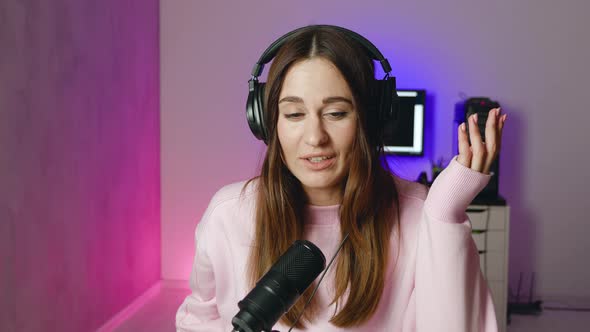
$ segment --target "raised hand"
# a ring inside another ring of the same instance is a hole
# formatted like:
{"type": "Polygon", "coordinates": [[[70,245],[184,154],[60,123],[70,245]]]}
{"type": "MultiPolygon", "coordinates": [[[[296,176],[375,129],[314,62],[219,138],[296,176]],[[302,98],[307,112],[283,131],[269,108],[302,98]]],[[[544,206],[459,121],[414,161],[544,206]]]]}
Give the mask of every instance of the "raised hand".
{"type": "Polygon", "coordinates": [[[469,136],[471,139],[471,147],[469,143],[465,122],[459,126],[458,135],[459,154],[457,161],[463,165],[477,171],[485,174],[489,174],[490,168],[492,163],[498,155],[500,150],[501,144],[502,131],[508,114],[500,114],[500,107],[490,110],[486,123],[485,132],[485,138],[482,138],[477,124],[477,113],[469,117],[466,121],[470,121],[469,132],[469,136]]]}

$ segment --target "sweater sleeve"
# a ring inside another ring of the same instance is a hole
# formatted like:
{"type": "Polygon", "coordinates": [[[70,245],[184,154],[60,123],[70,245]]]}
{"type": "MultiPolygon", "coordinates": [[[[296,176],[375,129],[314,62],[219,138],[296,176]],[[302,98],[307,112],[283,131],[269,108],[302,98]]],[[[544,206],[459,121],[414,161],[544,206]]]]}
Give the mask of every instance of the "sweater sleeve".
{"type": "Polygon", "coordinates": [[[196,249],[190,277],[190,286],[192,293],[186,297],[176,313],[176,332],[214,332],[228,330],[222,328],[222,324],[216,302],[215,278],[213,268],[207,250],[207,225],[206,215],[196,227],[195,236],[196,249]]]}
{"type": "Polygon", "coordinates": [[[468,332],[479,331],[490,332],[498,330],[494,308],[489,290],[480,268],[478,251],[471,234],[471,227],[466,212],[467,207],[476,195],[485,187],[491,176],[474,171],[460,164],[454,158],[449,165],[437,178],[431,188],[425,201],[418,237],[415,284],[416,318],[417,332],[438,331],[468,332]]]}

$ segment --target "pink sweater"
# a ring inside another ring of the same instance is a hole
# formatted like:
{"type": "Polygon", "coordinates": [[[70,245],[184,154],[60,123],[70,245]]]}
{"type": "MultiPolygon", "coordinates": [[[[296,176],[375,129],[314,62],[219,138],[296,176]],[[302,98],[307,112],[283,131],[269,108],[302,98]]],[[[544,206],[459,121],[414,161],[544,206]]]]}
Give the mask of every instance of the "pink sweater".
{"type": "MultiPolygon", "coordinates": [[[[478,252],[471,235],[471,228],[465,210],[474,197],[487,183],[491,177],[462,166],[455,159],[439,176],[429,191],[423,185],[395,178],[400,196],[401,240],[396,231],[392,233],[388,268],[382,297],[376,312],[368,322],[359,327],[348,329],[337,328],[328,322],[335,310],[329,305],[333,287],[332,269],[328,272],[316,295],[323,310],[307,331],[329,332],[344,331],[420,331],[450,331],[454,332],[497,331],[496,318],[490,293],[480,269],[478,252]]],[[[250,291],[246,277],[246,264],[254,227],[255,190],[248,188],[243,196],[239,194],[244,183],[236,183],[225,187],[215,194],[196,230],[196,253],[190,278],[191,293],[181,305],[176,316],[177,331],[232,331],[231,319],[238,311],[237,303],[250,291]]],[[[338,206],[308,206],[306,224],[307,239],[317,245],[329,261],[340,241],[338,206]]],[[[290,327],[278,324],[273,329],[285,332],[290,327]]]]}

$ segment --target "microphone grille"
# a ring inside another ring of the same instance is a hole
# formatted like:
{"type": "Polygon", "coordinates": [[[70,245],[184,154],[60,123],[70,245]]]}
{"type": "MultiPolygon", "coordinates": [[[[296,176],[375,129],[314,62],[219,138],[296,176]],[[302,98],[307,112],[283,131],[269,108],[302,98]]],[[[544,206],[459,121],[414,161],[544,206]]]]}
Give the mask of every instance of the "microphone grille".
{"type": "Polygon", "coordinates": [[[292,284],[297,290],[299,294],[302,294],[323,270],[326,262],[325,257],[319,248],[309,241],[303,240],[296,240],[289,248],[279,259],[271,269],[280,272],[283,276],[287,277],[292,284]]]}

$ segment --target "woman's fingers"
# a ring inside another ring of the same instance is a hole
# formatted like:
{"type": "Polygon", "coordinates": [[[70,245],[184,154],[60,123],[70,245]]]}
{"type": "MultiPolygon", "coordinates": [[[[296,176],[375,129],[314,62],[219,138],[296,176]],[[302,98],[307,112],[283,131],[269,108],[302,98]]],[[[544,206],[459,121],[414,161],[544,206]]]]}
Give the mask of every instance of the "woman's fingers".
{"type": "Polygon", "coordinates": [[[459,154],[456,160],[461,164],[474,170],[485,174],[489,174],[491,166],[495,159],[498,155],[501,148],[501,143],[502,133],[507,116],[506,114],[500,114],[500,108],[490,110],[488,114],[485,130],[485,141],[482,137],[478,125],[478,115],[474,114],[467,119],[469,122],[469,136],[466,130],[466,123],[462,123],[458,129],[458,138],[459,154]],[[471,147],[468,141],[471,140],[471,147]]]}
{"type": "Polygon", "coordinates": [[[499,153],[501,150],[502,135],[504,126],[507,116],[507,114],[503,114],[499,116],[499,125],[498,123],[499,129],[498,140],[497,144],[498,148],[497,151],[497,155],[499,155],[499,153]]]}
{"type": "Polygon", "coordinates": [[[471,165],[471,169],[479,172],[483,172],[484,165],[486,158],[486,147],[483,141],[477,124],[478,118],[477,112],[468,118],[468,121],[470,121],[469,128],[469,133],[471,141],[471,148],[472,154],[471,165]]]}
{"type": "Polygon", "coordinates": [[[458,129],[458,140],[459,154],[457,158],[457,161],[466,167],[471,168],[471,163],[472,155],[467,133],[466,128],[466,124],[462,123],[458,129]]]}
{"type": "MultiPolygon", "coordinates": [[[[502,137],[502,133],[507,116],[507,114],[504,114],[500,116],[499,126],[499,130],[500,138],[502,137]]],[[[500,141],[501,143],[501,140],[500,141]]]]}
{"type": "Polygon", "coordinates": [[[485,161],[483,169],[483,174],[488,174],[490,170],[491,165],[496,157],[499,150],[500,133],[499,128],[499,108],[495,108],[488,113],[488,117],[486,122],[485,133],[485,140],[486,152],[485,161]]]}

